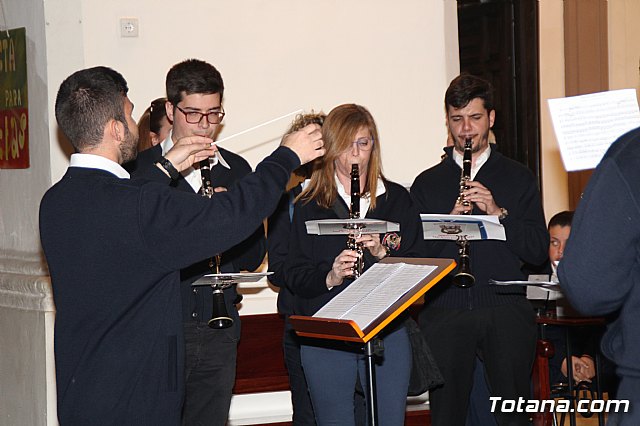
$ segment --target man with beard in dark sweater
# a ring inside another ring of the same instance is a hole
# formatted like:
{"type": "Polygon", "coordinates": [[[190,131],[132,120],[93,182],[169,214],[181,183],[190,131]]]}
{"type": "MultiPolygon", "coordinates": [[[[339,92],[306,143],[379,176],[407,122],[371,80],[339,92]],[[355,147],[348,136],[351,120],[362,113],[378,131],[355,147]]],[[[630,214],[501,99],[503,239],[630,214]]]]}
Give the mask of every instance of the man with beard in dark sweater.
{"type": "Polygon", "coordinates": [[[40,238],[49,268],[56,307],[55,356],[59,423],[63,425],[179,425],[184,386],[184,347],[180,300],[180,270],[200,260],[224,251],[248,237],[275,208],[291,172],[296,168],[324,153],[319,126],[311,125],[284,138],[281,147],[256,167],[256,172],[237,182],[237,190],[223,193],[210,199],[170,188],[168,183],[197,160],[203,160],[215,153],[211,139],[201,135],[185,136],[141,178],[132,178],[120,165],[135,158],[138,135],[126,82],[120,74],[106,67],[96,67],[75,72],[63,82],[58,92],[55,109],[58,125],[75,150],[66,173],[44,196],[40,208],[40,238]]]}
{"type": "MultiPolygon", "coordinates": [[[[480,357],[484,362],[491,395],[517,401],[519,397],[528,398],[530,391],[530,374],[534,356],[536,329],[533,309],[526,299],[524,288],[516,287],[507,288],[490,285],[489,280],[524,280],[521,263],[541,264],[546,259],[549,240],[539,194],[534,176],[526,167],[505,157],[489,146],[488,137],[495,118],[491,83],[472,75],[462,74],[452,81],[445,95],[446,121],[455,145],[444,149],[447,155],[442,162],[420,174],[411,186],[411,193],[421,213],[446,214],[461,214],[470,208],[473,214],[497,215],[505,229],[506,241],[473,241],[469,242],[471,270],[476,283],[468,288],[459,288],[452,284],[451,275],[427,294],[424,308],[420,315],[420,326],[430,344],[445,381],[444,386],[429,392],[433,425],[457,426],[465,424],[470,391],[472,387],[475,358],[480,357]],[[472,138],[472,157],[471,178],[462,197],[471,204],[467,207],[459,202],[462,158],[466,138],[472,138]]],[[[437,242],[424,241],[423,257],[459,258],[455,241],[437,242]]],[[[529,425],[527,413],[500,413],[498,404],[495,414],[499,424],[529,425]]]]}

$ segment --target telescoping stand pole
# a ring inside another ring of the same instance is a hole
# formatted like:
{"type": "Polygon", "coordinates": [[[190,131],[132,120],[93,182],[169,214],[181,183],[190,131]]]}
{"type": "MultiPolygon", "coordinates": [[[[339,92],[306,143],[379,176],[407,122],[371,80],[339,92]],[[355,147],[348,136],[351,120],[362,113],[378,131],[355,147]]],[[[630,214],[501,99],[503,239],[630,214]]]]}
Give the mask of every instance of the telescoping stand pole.
{"type": "Polygon", "coordinates": [[[366,396],[367,402],[369,426],[378,426],[377,416],[375,372],[375,363],[374,356],[382,356],[384,349],[382,340],[377,337],[375,337],[367,341],[364,349],[366,361],[367,375],[367,383],[368,383],[366,396]]]}

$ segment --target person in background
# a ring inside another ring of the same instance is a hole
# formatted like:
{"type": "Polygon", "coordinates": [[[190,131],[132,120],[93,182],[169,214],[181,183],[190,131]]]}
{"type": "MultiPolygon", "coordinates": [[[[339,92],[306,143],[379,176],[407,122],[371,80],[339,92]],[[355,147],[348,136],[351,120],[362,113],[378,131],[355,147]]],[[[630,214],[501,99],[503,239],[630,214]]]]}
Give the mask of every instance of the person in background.
{"type": "Polygon", "coordinates": [[[63,178],[45,193],[40,206],[39,226],[41,242],[50,273],[56,309],[55,350],[58,422],[63,425],[88,425],[92,424],[174,426],[179,425],[184,388],[184,349],[179,290],[180,284],[179,271],[196,261],[226,250],[248,236],[275,208],[291,172],[300,165],[323,155],[321,134],[317,126],[310,126],[285,138],[281,147],[259,164],[255,173],[238,182],[239,190],[209,199],[173,189],[168,184],[183,170],[215,153],[212,139],[201,135],[185,135],[153,166],[140,171],[132,178],[120,165],[137,157],[138,134],[126,81],[121,74],[107,67],[95,67],[75,72],[63,81],[56,96],[55,113],[59,128],[74,148],[69,167],[63,178]]]}
{"type": "Polygon", "coordinates": [[[158,144],[166,138],[172,126],[167,117],[165,108],[166,98],[156,98],[151,104],[143,113],[138,122],[139,135],[138,152],[148,149],[158,144]]]}
{"type": "MultiPolygon", "coordinates": [[[[550,219],[548,227],[550,237],[549,260],[552,271],[552,275],[556,275],[557,267],[564,255],[566,244],[571,232],[571,227],[574,211],[563,211],[555,215],[550,219]]],[[[564,328],[557,326],[546,326],[545,337],[553,342],[555,354],[549,361],[551,384],[567,381],[567,363],[565,355],[566,349],[564,328]]],[[[595,375],[595,367],[593,356],[585,352],[579,356],[572,356],[572,377],[577,383],[584,381],[590,382],[595,375]]],[[[572,348],[580,350],[586,350],[585,343],[593,340],[588,329],[578,337],[573,339],[572,348]]]]}
{"type": "MultiPolygon", "coordinates": [[[[204,258],[181,271],[181,293],[186,349],[185,375],[186,389],[183,413],[183,425],[188,426],[200,424],[223,426],[226,422],[231,401],[236,371],[237,346],[240,336],[240,318],[236,305],[241,300],[234,285],[223,290],[226,310],[233,322],[230,328],[214,329],[207,325],[213,314],[212,288],[204,286],[191,288],[191,284],[206,274],[215,272],[215,264],[211,258],[204,258]]],[[[167,101],[165,105],[166,115],[173,126],[166,138],[157,145],[140,153],[136,162],[136,168],[149,167],[182,137],[199,134],[213,139],[217,128],[225,115],[222,104],[224,85],[221,75],[213,65],[197,59],[188,59],[173,66],[168,72],[166,78],[167,101]]],[[[259,224],[250,235],[221,254],[220,272],[239,272],[243,270],[253,271],[259,267],[266,253],[266,242],[263,224],[259,224]]],[[[251,167],[244,158],[219,146],[211,165],[211,182],[215,189],[212,199],[220,193],[232,189],[237,181],[251,172],[251,167]]],[[[173,184],[177,189],[190,193],[204,194],[200,164],[196,164],[182,172],[173,184]]]]}
{"type": "MultiPolygon", "coordinates": [[[[287,256],[293,216],[295,198],[301,193],[303,186],[308,182],[314,163],[308,163],[295,170],[287,186],[287,191],[282,197],[275,212],[268,220],[267,230],[268,268],[273,274],[269,276],[269,281],[279,288],[277,303],[278,312],[284,316],[285,324],[283,340],[283,352],[289,380],[293,410],[293,426],[312,426],[316,425],[310,396],[300,357],[300,342],[306,339],[297,335],[289,322],[289,316],[293,314],[293,295],[286,284],[284,265],[287,256]]],[[[292,133],[312,123],[322,125],[327,115],[322,112],[297,115],[285,134],[292,133]]]]}
{"type": "Polygon", "coordinates": [[[622,400],[628,400],[630,405],[628,412],[609,413],[608,424],[617,425],[640,425],[640,368],[637,363],[640,358],[640,339],[637,330],[640,313],[640,193],[638,184],[640,177],[640,127],[620,137],[607,151],[591,177],[578,206],[573,220],[571,233],[564,256],[558,267],[558,277],[563,291],[571,304],[583,315],[614,315],[618,316],[608,325],[601,343],[601,349],[604,355],[615,363],[617,374],[620,378],[616,397],[622,400]]]}
{"type": "MultiPolygon", "coordinates": [[[[489,280],[525,280],[520,267],[523,262],[539,264],[546,260],[549,240],[536,179],[526,167],[503,156],[489,145],[489,132],[495,120],[492,86],[485,79],[463,73],[452,81],[445,95],[445,118],[455,146],[446,148],[447,158],[418,176],[410,189],[420,213],[457,214],[470,210],[475,214],[496,215],[505,229],[506,241],[469,241],[471,271],[475,277],[475,284],[468,288],[457,288],[451,281],[452,273],[432,290],[420,314],[420,324],[444,378],[445,385],[430,392],[430,403],[433,425],[460,426],[465,424],[469,399],[477,356],[483,360],[491,395],[498,395],[505,399],[527,398],[530,393],[530,375],[535,353],[536,332],[535,313],[522,288],[501,288],[489,284],[489,280]],[[465,139],[472,140],[471,179],[462,193],[463,198],[470,203],[470,208],[459,202],[462,164],[465,139]]],[[[423,242],[422,257],[441,257],[459,259],[456,241],[423,242]]],[[[495,412],[499,424],[529,425],[528,413],[509,413],[495,412]]]]}
{"type": "MultiPolygon", "coordinates": [[[[400,223],[400,231],[383,235],[362,235],[355,240],[363,245],[365,269],[386,256],[417,256],[422,234],[420,220],[407,191],[401,186],[386,179],[381,170],[381,146],[374,119],[365,107],[353,104],[344,104],[333,109],[325,119],[322,129],[327,149],[327,159],[314,168],[310,181],[296,200],[288,254],[285,264],[286,284],[295,296],[294,314],[310,316],[350,285],[353,281],[353,269],[357,256],[356,252],[345,248],[348,239],[344,236],[330,236],[308,235],[305,222],[309,220],[347,218],[349,214],[352,164],[359,165],[361,216],[400,223]]],[[[318,425],[354,425],[356,421],[354,395],[358,377],[365,378],[365,358],[361,347],[342,342],[310,339],[301,343],[301,359],[318,425]]],[[[378,415],[381,425],[404,425],[405,409],[412,358],[409,337],[401,317],[386,327],[381,336],[384,343],[384,353],[381,361],[375,365],[378,415]]],[[[362,383],[363,389],[367,390],[367,383],[362,383]]]]}

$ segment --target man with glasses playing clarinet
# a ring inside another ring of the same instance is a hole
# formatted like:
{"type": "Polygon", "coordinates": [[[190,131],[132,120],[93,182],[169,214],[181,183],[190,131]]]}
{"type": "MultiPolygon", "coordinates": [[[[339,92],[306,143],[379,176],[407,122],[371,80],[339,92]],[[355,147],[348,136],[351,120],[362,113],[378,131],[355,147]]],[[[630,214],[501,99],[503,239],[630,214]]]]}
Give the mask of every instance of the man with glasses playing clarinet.
{"type": "MultiPolygon", "coordinates": [[[[237,346],[240,335],[240,320],[236,305],[240,300],[234,285],[223,290],[226,310],[233,322],[230,327],[215,329],[207,325],[213,314],[212,289],[207,286],[192,287],[191,283],[206,274],[216,272],[215,259],[205,259],[181,271],[181,291],[186,349],[185,376],[185,396],[182,425],[224,425],[227,419],[235,378],[237,346]]],[[[225,114],[221,103],[224,89],[222,77],[215,67],[201,60],[189,59],[172,66],[166,77],[166,90],[167,94],[166,113],[173,126],[171,133],[164,141],[152,148],[139,154],[136,167],[140,168],[152,165],[180,139],[194,135],[202,135],[213,139],[217,128],[225,114]]],[[[185,170],[172,184],[180,190],[195,192],[205,196],[216,196],[210,192],[226,191],[239,179],[252,171],[247,161],[240,156],[218,146],[218,151],[212,162],[204,167],[197,164],[185,170]],[[210,185],[203,184],[203,174],[210,172],[210,185]]],[[[258,268],[265,256],[266,244],[264,229],[262,224],[249,238],[219,256],[219,272],[253,271],[258,268]]]]}

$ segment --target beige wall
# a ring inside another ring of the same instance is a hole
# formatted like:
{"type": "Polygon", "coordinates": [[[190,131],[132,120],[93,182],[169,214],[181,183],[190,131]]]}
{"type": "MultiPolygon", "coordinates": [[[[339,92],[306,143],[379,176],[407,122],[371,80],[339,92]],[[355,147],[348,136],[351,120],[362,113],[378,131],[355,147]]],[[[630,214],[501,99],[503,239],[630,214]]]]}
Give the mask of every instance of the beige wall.
{"type": "Polygon", "coordinates": [[[567,173],[561,160],[558,143],[553,130],[547,99],[563,97],[565,93],[564,78],[563,0],[540,0],[539,4],[540,20],[539,40],[540,46],[540,98],[541,120],[541,148],[543,183],[542,193],[545,215],[548,221],[556,212],[568,209],[569,205],[568,196],[567,173]]]}
{"type": "Polygon", "coordinates": [[[640,0],[609,0],[608,4],[609,24],[608,30],[609,44],[609,85],[611,89],[635,88],[640,92],[640,26],[638,22],[640,15],[640,0]]]}
{"type": "MultiPolygon", "coordinates": [[[[567,175],[561,160],[557,141],[554,134],[548,110],[547,99],[564,96],[564,50],[563,27],[563,0],[540,0],[540,34],[541,118],[543,186],[543,198],[545,213],[548,220],[555,213],[569,208],[567,181],[567,175]]],[[[640,14],[640,0],[608,0],[609,76],[609,89],[635,88],[640,93],[640,27],[636,22],[640,14]]]]}
{"type": "MultiPolygon", "coordinates": [[[[360,1],[328,0],[321,4],[308,0],[260,0],[204,2],[200,0],[164,2],[160,8],[155,0],[116,0],[110,1],[80,0],[81,6],[72,13],[81,13],[82,26],[74,34],[73,50],[83,49],[84,66],[109,65],[122,72],[130,83],[130,96],[136,106],[135,116],[139,115],[152,99],[164,94],[164,78],[171,65],[186,58],[197,57],[215,64],[224,76],[226,88],[224,102],[227,113],[220,139],[298,109],[328,111],[339,103],[354,102],[367,106],[377,120],[382,140],[385,173],[392,179],[409,184],[419,172],[438,161],[446,137],[441,104],[448,83],[458,72],[455,0],[408,0],[398,3],[381,0],[360,1]],[[138,38],[120,38],[118,21],[120,17],[138,17],[140,31],[138,38]]],[[[233,139],[221,145],[245,156],[253,166],[276,146],[290,119],[286,119],[233,139]]],[[[60,154],[53,170],[53,182],[65,171],[66,163],[53,133],[52,147],[60,154]]],[[[52,87],[60,83],[63,73],[51,81],[52,87]]],[[[74,71],[79,65],[72,61],[66,73],[74,71]]],[[[50,32],[65,31],[65,27],[52,28],[50,32]]]]}
{"type": "MultiPolygon", "coordinates": [[[[408,184],[418,172],[438,160],[444,133],[441,100],[448,81],[458,72],[455,0],[408,0],[399,7],[380,0],[370,0],[362,11],[360,2],[333,0],[318,11],[310,0],[246,1],[240,6],[230,1],[216,3],[188,0],[159,8],[153,0],[99,2],[94,0],[67,0],[41,1],[4,0],[8,27],[27,26],[30,105],[31,169],[0,171],[0,190],[3,195],[0,212],[0,250],[38,253],[37,212],[39,200],[46,187],[59,179],[67,166],[68,146],[58,136],[52,108],[59,82],[69,73],[84,66],[108,64],[122,71],[129,80],[138,114],[151,99],[163,93],[163,78],[170,65],[188,56],[199,56],[220,66],[227,83],[226,104],[229,114],[222,137],[298,108],[329,109],[341,102],[354,101],[369,106],[377,119],[383,140],[386,173],[393,179],[408,184]],[[140,38],[119,38],[118,17],[133,16],[140,18],[140,38]],[[191,46],[187,40],[199,40],[191,46]]],[[[566,177],[548,115],[546,99],[564,95],[562,16],[562,0],[540,0],[540,37],[543,197],[547,216],[567,207],[566,177]]],[[[640,13],[638,0],[610,0],[609,5],[610,88],[640,87],[639,64],[640,27],[634,20],[640,13]]],[[[276,144],[286,120],[230,141],[226,146],[242,152],[254,164],[276,144]]]]}

